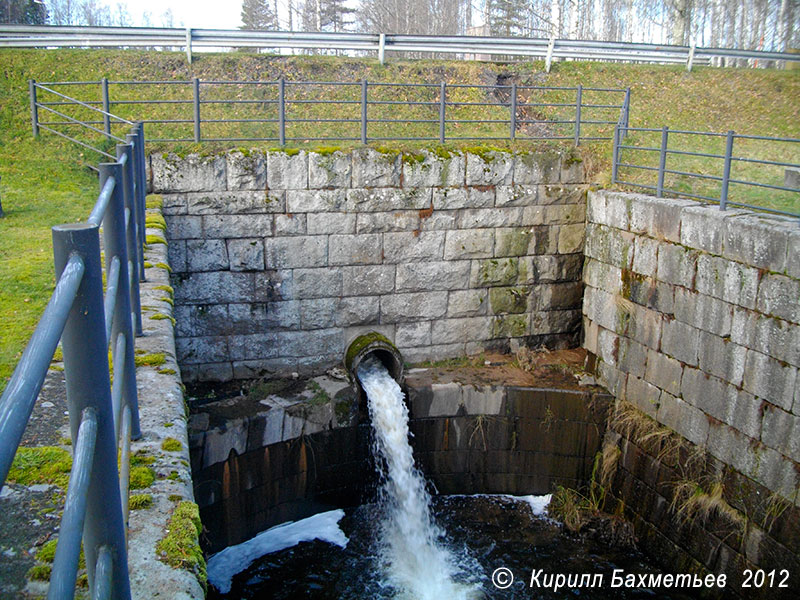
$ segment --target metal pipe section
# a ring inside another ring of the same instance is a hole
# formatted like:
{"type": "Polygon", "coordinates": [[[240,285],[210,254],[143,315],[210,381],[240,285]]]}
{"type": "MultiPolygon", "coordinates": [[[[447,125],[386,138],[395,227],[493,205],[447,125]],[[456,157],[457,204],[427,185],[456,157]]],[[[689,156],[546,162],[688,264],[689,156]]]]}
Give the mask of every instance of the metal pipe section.
{"type": "Polygon", "coordinates": [[[92,596],[93,600],[104,600],[112,598],[113,588],[112,590],[113,580],[113,556],[112,552],[108,546],[102,546],[99,551],[95,572],[96,572],[96,578],[92,587],[92,596]]]}
{"type": "Polygon", "coordinates": [[[345,368],[348,373],[355,392],[359,400],[359,406],[365,406],[366,400],[366,395],[360,384],[356,375],[358,367],[366,358],[371,356],[381,361],[395,381],[402,386],[404,375],[404,369],[402,355],[393,343],[383,335],[373,331],[357,337],[348,344],[343,360],[345,368]]]}
{"type": "Polygon", "coordinates": [[[86,516],[87,500],[87,493],[92,472],[97,434],[97,418],[94,408],[88,406],[83,412],[76,439],[72,439],[75,450],[63,516],[60,523],[59,534],[47,598],[53,600],[73,597],[76,583],[83,529],[86,516]]]}
{"type": "Polygon", "coordinates": [[[38,108],[37,101],[36,82],[32,78],[29,82],[29,92],[32,128],[34,137],[38,137],[39,133],[38,118],[38,108]]]}
{"type": "Polygon", "coordinates": [[[104,303],[104,310],[106,329],[106,337],[110,345],[113,316],[118,295],[118,289],[120,270],[120,260],[118,256],[114,256],[111,261],[106,273],[106,293],[104,303]]]}
{"type": "MultiPolygon", "coordinates": [[[[133,439],[140,437],[138,410],[138,397],[135,377],[133,325],[131,321],[131,296],[128,245],[124,215],[125,209],[121,186],[115,186],[103,224],[106,265],[106,271],[110,270],[113,257],[118,255],[120,263],[120,271],[117,290],[118,298],[115,304],[112,320],[111,336],[105,339],[116,340],[121,335],[126,339],[125,365],[122,382],[124,403],[131,406],[133,421],[133,439]]],[[[121,181],[122,169],[120,163],[100,163],[100,185],[112,178],[121,181]]],[[[115,376],[115,384],[119,377],[115,376]]]]}
{"type": "Polygon", "coordinates": [[[87,223],[77,223],[53,227],[56,272],[61,275],[73,253],[79,255],[85,263],[85,273],[70,311],[62,336],[65,375],[72,439],[77,440],[81,416],[86,408],[94,409],[97,419],[96,451],[87,493],[87,506],[84,530],[84,548],[90,587],[94,585],[98,551],[103,546],[108,546],[112,554],[112,597],[116,600],[130,600],[130,590],[127,568],[127,553],[119,492],[119,477],[110,390],[109,369],[103,309],[102,272],[100,259],[99,226],[87,223]]]}
{"type": "Polygon", "coordinates": [[[124,204],[124,211],[127,217],[124,221],[125,231],[125,238],[128,261],[128,272],[130,276],[130,283],[129,288],[131,309],[134,315],[136,335],[142,335],[141,305],[139,285],[141,260],[139,255],[143,255],[143,247],[137,243],[136,229],[138,225],[145,229],[144,222],[138,223],[139,213],[136,206],[135,189],[135,168],[134,147],[132,143],[117,146],[116,151],[119,162],[122,163],[122,184],[124,204]]]}
{"type": "Polygon", "coordinates": [[[0,447],[0,482],[4,483],[48,370],[85,273],[85,263],[80,255],[70,255],[57,272],[58,279],[55,289],[34,332],[29,341],[15,370],[0,399],[0,439],[4,440],[0,447]]]}

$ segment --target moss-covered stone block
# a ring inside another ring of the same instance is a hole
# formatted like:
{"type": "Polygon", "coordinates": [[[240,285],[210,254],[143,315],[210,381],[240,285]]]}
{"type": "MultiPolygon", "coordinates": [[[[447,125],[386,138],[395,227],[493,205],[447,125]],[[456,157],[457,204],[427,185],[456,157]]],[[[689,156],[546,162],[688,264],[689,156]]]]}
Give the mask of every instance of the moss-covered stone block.
{"type": "Polygon", "coordinates": [[[200,520],[198,505],[192,502],[184,501],[177,505],[167,527],[167,534],[156,544],[156,550],[159,560],[173,567],[185,569],[193,573],[205,590],[207,577],[205,560],[199,544],[199,535],[202,531],[202,524],[200,520]]]}
{"type": "Polygon", "coordinates": [[[500,259],[492,259],[480,261],[478,269],[478,284],[481,286],[498,285],[510,285],[516,283],[519,273],[519,258],[502,258],[500,259]]]}
{"type": "Polygon", "coordinates": [[[502,314],[506,313],[517,314],[526,312],[528,290],[523,287],[498,287],[489,290],[490,305],[492,313],[497,314],[502,314]]]}
{"type": "Polygon", "coordinates": [[[511,228],[507,229],[498,229],[496,232],[495,256],[502,257],[514,256],[518,257],[527,255],[529,247],[533,234],[531,230],[526,228],[511,228]]]}
{"type": "Polygon", "coordinates": [[[522,337],[528,334],[528,320],[527,315],[504,315],[506,316],[496,317],[492,324],[492,338],[522,337]]]}

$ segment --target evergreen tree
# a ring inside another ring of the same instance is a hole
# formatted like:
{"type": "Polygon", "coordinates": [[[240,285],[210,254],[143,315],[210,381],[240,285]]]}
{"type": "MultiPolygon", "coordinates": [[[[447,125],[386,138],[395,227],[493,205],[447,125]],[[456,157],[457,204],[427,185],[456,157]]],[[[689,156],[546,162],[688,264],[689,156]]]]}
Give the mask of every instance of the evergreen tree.
{"type": "Polygon", "coordinates": [[[507,37],[524,35],[527,33],[525,25],[528,21],[528,2],[525,0],[488,0],[489,10],[489,22],[491,34],[495,36],[507,37]]]}
{"type": "Polygon", "coordinates": [[[320,0],[320,5],[321,17],[320,22],[322,31],[329,31],[338,32],[346,30],[348,26],[353,23],[353,17],[354,9],[345,6],[345,0],[320,0]]]}
{"type": "Polygon", "coordinates": [[[241,15],[242,24],[241,29],[258,30],[274,30],[278,29],[277,16],[274,11],[270,8],[268,0],[243,0],[242,4],[241,15]]]}

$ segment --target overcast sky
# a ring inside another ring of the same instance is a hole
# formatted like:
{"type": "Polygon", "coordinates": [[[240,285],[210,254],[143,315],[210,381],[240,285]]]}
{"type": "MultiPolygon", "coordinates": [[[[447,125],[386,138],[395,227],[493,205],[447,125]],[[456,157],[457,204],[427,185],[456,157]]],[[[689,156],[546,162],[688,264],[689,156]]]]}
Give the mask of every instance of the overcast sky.
{"type": "MultiPolygon", "coordinates": [[[[170,7],[172,11],[174,20],[174,26],[179,27],[234,29],[240,27],[241,0],[210,1],[206,0],[123,0],[133,21],[134,25],[140,25],[142,15],[145,11],[149,12],[153,26],[162,26],[162,14],[170,7]]],[[[117,0],[103,0],[103,2],[113,8],[118,4],[117,0]]]]}

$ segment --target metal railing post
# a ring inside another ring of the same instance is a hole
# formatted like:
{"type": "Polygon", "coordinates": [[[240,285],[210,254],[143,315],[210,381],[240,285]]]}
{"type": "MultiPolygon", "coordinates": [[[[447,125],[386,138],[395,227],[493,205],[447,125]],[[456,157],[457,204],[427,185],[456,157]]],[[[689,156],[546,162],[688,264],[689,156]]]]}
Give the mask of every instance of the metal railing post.
{"type": "Polygon", "coordinates": [[[56,272],[59,277],[71,256],[76,253],[83,259],[86,269],[61,338],[64,356],[64,369],[72,439],[75,446],[83,412],[87,408],[97,416],[97,433],[94,458],[87,492],[86,519],[83,527],[84,547],[89,584],[93,585],[99,548],[108,544],[113,556],[113,598],[126,600],[130,598],[125,535],[120,499],[117,457],[110,389],[108,350],[105,328],[102,273],[100,261],[99,226],[88,223],[76,223],[53,227],[53,238],[56,272]]]}
{"type": "Polygon", "coordinates": [[[629,125],[630,106],[631,90],[629,86],[625,91],[625,96],[623,106],[623,126],[624,124],[623,138],[628,136],[627,129],[629,125]]]}
{"type": "MultiPolygon", "coordinates": [[[[110,342],[117,339],[121,333],[125,338],[125,362],[123,376],[123,399],[131,408],[132,418],[132,434],[135,439],[140,436],[138,413],[138,402],[135,375],[133,323],[134,319],[132,302],[133,298],[131,260],[133,256],[128,253],[128,245],[134,240],[129,240],[125,215],[127,209],[124,190],[125,176],[123,166],[118,163],[101,163],[99,167],[100,171],[100,190],[104,186],[107,178],[115,177],[116,184],[103,221],[105,261],[108,273],[114,256],[119,256],[120,268],[119,281],[117,289],[118,298],[114,306],[110,342]]],[[[126,146],[118,146],[116,151],[125,153],[126,146]]]]}
{"type": "Polygon", "coordinates": [[[614,126],[612,157],[612,184],[616,184],[618,176],[619,154],[620,149],[619,149],[621,130],[619,123],[614,126]]]}
{"type": "Polygon", "coordinates": [[[127,255],[128,272],[130,277],[129,282],[131,311],[136,335],[140,337],[143,333],[142,327],[139,284],[140,278],[139,271],[140,265],[139,254],[143,254],[143,249],[137,243],[138,208],[136,204],[134,185],[135,171],[133,146],[129,144],[123,145],[116,146],[116,153],[119,160],[126,155],[126,160],[122,168],[122,177],[125,219],[123,222],[127,255]]]}
{"type": "Polygon", "coordinates": [[[192,28],[188,27],[186,29],[186,50],[187,60],[190,65],[192,62],[192,28]]]}
{"type": "Polygon", "coordinates": [[[582,85],[579,84],[577,88],[576,99],[576,118],[575,122],[574,143],[577,147],[580,143],[581,116],[582,100],[582,85]]]}
{"type": "Polygon", "coordinates": [[[662,129],[662,136],[660,149],[659,162],[657,186],[657,197],[662,197],[663,193],[667,153],[668,135],[669,128],[665,125],[662,129]]]}
{"type": "Polygon", "coordinates": [[[278,81],[278,113],[279,135],[279,142],[281,146],[285,146],[285,81],[282,76],[278,81]]]}
{"type": "Polygon", "coordinates": [[[510,139],[513,141],[515,138],[515,134],[517,123],[516,119],[517,105],[517,89],[516,82],[512,82],[511,88],[510,99],[510,139]]]}
{"type": "Polygon", "coordinates": [[[444,145],[445,142],[445,125],[446,103],[446,84],[443,80],[440,85],[439,130],[439,142],[444,145]]]}
{"type": "Polygon", "coordinates": [[[199,143],[201,141],[200,118],[200,82],[199,78],[194,78],[193,83],[193,105],[194,135],[194,139],[195,143],[199,143]]]}
{"type": "Polygon", "coordinates": [[[146,239],[145,222],[147,183],[145,145],[144,123],[138,122],[135,128],[135,134],[136,141],[134,150],[138,158],[137,163],[137,180],[136,207],[138,215],[136,222],[136,229],[139,241],[139,251],[136,253],[140,261],[139,275],[140,281],[146,281],[146,275],[144,265],[144,254],[143,250],[146,239]]]}
{"type": "Polygon", "coordinates": [[[380,32],[379,37],[379,41],[378,56],[379,62],[382,66],[385,62],[385,34],[380,32]]]}
{"type": "Polygon", "coordinates": [[[140,243],[136,243],[140,238],[139,227],[144,223],[140,206],[144,203],[145,194],[142,188],[140,169],[142,165],[142,160],[139,153],[140,139],[138,132],[138,126],[134,126],[131,133],[125,136],[127,144],[131,145],[131,155],[132,163],[131,167],[132,183],[132,205],[135,218],[131,218],[129,225],[132,232],[136,248],[135,254],[129,255],[135,258],[137,266],[134,272],[138,278],[137,281],[144,281],[144,246],[140,243]]]}
{"type": "Polygon", "coordinates": [[[691,72],[693,67],[694,58],[696,47],[696,41],[693,40],[688,54],[687,65],[687,72],[691,72]]]}
{"type": "Polygon", "coordinates": [[[720,210],[726,210],[728,200],[730,173],[731,173],[732,155],[735,131],[729,130],[726,136],[726,146],[720,200],[720,210]]]}
{"type": "Polygon", "coordinates": [[[110,112],[110,105],[108,83],[108,79],[104,77],[101,81],[102,100],[103,110],[105,114],[103,115],[104,131],[107,136],[111,134],[111,123],[109,114],[110,112]]]}
{"type": "Polygon", "coordinates": [[[546,64],[546,72],[549,73],[551,69],[553,53],[554,49],[555,41],[555,36],[551,36],[549,41],[545,60],[546,64]]]}
{"type": "Polygon", "coordinates": [[[368,84],[366,79],[363,79],[361,86],[361,143],[365,146],[367,143],[367,98],[368,84]]]}
{"type": "Polygon", "coordinates": [[[29,82],[29,90],[31,115],[33,135],[38,138],[39,134],[39,128],[38,109],[37,100],[36,81],[32,79],[29,82]]]}

